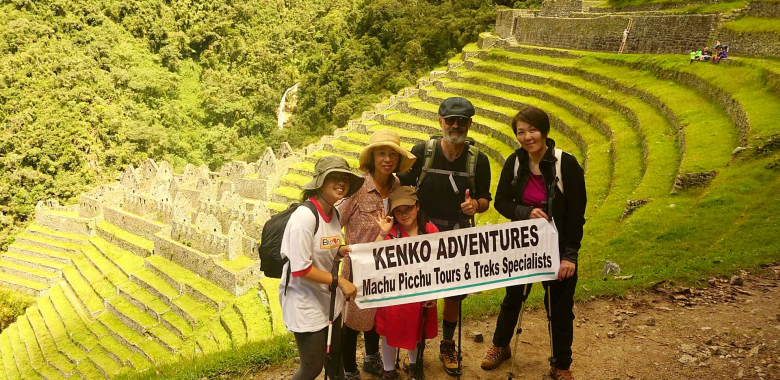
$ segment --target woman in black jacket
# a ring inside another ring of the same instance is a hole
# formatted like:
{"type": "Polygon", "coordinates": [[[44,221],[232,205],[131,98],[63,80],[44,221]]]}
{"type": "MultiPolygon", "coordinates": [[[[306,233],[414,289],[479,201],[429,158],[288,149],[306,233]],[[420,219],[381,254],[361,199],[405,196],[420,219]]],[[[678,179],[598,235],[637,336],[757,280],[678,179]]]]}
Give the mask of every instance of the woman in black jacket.
{"type": "MultiPolygon", "coordinates": [[[[541,218],[554,221],[559,233],[559,245],[561,262],[557,280],[543,282],[551,343],[550,372],[554,379],[573,379],[570,369],[572,358],[571,348],[573,336],[573,300],[577,279],[577,264],[578,252],[583,234],[584,216],[587,201],[583,169],[571,154],[555,149],[555,142],[547,136],[550,130],[549,119],[546,113],[540,109],[530,106],[520,111],[513,119],[511,125],[522,148],[508,157],[502,171],[496,192],[495,207],[503,216],[514,221],[541,218]]],[[[488,370],[497,368],[501,362],[511,357],[510,343],[521,311],[531,289],[531,284],[507,287],[493,339],[493,345],[488,351],[482,363],[482,368],[488,370]]]]}

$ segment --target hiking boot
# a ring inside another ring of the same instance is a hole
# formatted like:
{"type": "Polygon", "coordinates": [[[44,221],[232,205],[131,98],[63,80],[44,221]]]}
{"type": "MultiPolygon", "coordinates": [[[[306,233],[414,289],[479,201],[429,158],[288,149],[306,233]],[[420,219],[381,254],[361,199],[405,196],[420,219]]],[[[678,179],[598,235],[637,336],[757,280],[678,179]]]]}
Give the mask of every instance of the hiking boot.
{"type": "Polygon", "coordinates": [[[403,362],[403,367],[404,371],[408,372],[411,366],[408,354],[407,354],[404,359],[403,362]]]}
{"type": "Polygon", "coordinates": [[[460,369],[458,365],[458,361],[456,348],[454,340],[442,340],[440,346],[440,359],[444,364],[444,368],[446,373],[452,376],[458,376],[460,373],[460,369]]]}
{"type": "Polygon", "coordinates": [[[397,380],[399,377],[398,373],[396,370],[388,371],[384,371],[383,369],[383,374],[381,375],[381,379],[384,380],[397,380]]]}
{"type": "Polygon", "coordinates": [[[363,364],[362,368],[364,372],[375,375],[381,377],[385,373],[381,357],[379,353],[377,353],[372,355],[368,355],[363,358],[363,364]]]}
{"type": "Polygon", "coordinates": [[[361,378],[360,371],[355,370],[357,371],[353,372],[347,372],[345,371],[344,375],[344,379],[347,380],[361,380],[361,378]]]}
{"type": "Polygon", "coordinates": [[[484,358],[481,364],[481,368],[484,370],[492,370],[498,367],[505,360],[509,359],[511,356],[511,350],[509,346],[505,347],[498,347],[494,345],[491,345],[484,358]]]}
{"type": "Polygon", "coordinates": [[[574,380],[572,373],[569,369],[565,370],[558,369],[554,367],[551,367],[550,372],[550,376],[555,380],[574,380]]]}

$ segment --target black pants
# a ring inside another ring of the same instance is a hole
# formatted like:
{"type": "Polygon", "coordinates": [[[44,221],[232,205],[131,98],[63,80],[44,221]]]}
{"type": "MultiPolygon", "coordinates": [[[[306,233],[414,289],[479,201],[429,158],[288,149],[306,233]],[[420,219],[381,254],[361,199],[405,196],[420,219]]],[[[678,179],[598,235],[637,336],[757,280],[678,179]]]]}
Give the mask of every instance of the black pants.
{"type": "MultiPolygon", "coordinates": [[[[321,374],[326,362],[326,354],[328,326],[318,331],[303,333],[294,333],[299,353],[300,361],[300,366],[293,376],[291,380],[314,380],[321,374]]],[[[333,323],[333,328],[331,340],[331,359],[329,369],[329,378],[336,379],[343,379],[343,369],[340,364],[338,356],[341,348],[341,315],[333,323]]]]}
{"type": "MultiPolygon", "coordinates": [[[[558,369],[565,370],[569,369],[572,361],[573,322],[574,318],[573,307],[574,303],[573,298],[575,292],[577,280],[577,271],[573,276],[563,281],[554,280],[542,282],[545,292],[545,305],[548,321],[548,332],[551,337],[551,356],[549,360],[551,365],[558,369]]],[[[506,287],[506,295],[502,303],[493,340],[493,344],[498,347],[505,347],[509,345],[514,334],[520,311],[531,290],[532,284],[521,285],[506,287]]]]}
{"type": "MultiPolygon", "coordinates": [[[[357,372],[358,368],[356,357],[357,342],[360,331],[354,330],[344,325],[345,332],[345,336],[343,344],[343,359],[344,371],[352,373],[357,372]]],[[[380,337],[373,328],[369,331],[363,332],[365,341],[365,355],[375,355],[379,350],[379,343],[380,337]]]]}

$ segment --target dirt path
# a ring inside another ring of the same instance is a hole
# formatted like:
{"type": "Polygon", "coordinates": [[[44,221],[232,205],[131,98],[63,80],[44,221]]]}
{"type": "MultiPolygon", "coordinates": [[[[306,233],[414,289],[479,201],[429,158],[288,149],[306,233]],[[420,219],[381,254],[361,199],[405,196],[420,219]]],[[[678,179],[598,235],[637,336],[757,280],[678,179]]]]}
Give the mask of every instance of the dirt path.
{"type": "MultiPolygon", "coordinates": [[[[597,300],[577,305],[572,370],[578,379],[780,379],[780,265],[760,275],[742,274],[743,286],[731,285],[727,279],[710,279],[708,289],[698,290],[658,284],[653,291],[614,300],[597,300]]],[[[547,360],[549,349],[546,320],[543,309],[526,312],[516,359],[515,379],[530,380],[549,379],[547,360]]],[[[504,362],[498,369],[488,372],[480,369],[480,362],[490,343],[495,322],[494,316],[466,321],[463,328],[464,370],[461,379],[478,379],[493,380],[506,379],[512,361],[504,362]],[[483,333],[485,341],[477,344],[471,337],[476,333],[483,333]]],[[[425,373],[428,380],[447,380],[456,379],[445,374],[438,358],[438,340],[431,340],[425,353],[425,373]]],[[[246,377],[253,380],[289,379],[297,365],[292,361],[246,377]]],[[[363,374],[363,379],[375,379],[370,375],[363,374]]]]}

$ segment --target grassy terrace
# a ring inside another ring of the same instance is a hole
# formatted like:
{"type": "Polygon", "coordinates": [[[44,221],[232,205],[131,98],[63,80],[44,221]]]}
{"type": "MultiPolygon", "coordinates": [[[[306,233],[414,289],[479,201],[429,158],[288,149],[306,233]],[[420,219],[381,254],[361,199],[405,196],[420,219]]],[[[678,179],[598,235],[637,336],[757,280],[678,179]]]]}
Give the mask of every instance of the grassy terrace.
{"type": "MultiPolygon", "coordinates": [[[[595,58],[595,54],[579,59],[563,59],[544,56],[496,51],[491,53],[504,62],[525,66],[537,62],[554,66],[568,67],[603,76],[623,85],[639,88],[663,101],[664,105],[674,113],[685,132],[685,145],[684,154],[680,168],[680,173],[712,171],[724,166],[728,163],[732,151],[739,143],[737,132],[725,112],[718,106],[701,94],[683,85],[656,78],[652,72],[635,70],[629,68],[607,64],[595,58]]],[[[617,55],[607,55],[601,54],[600,57],[611,57],[617,55]]]]}

